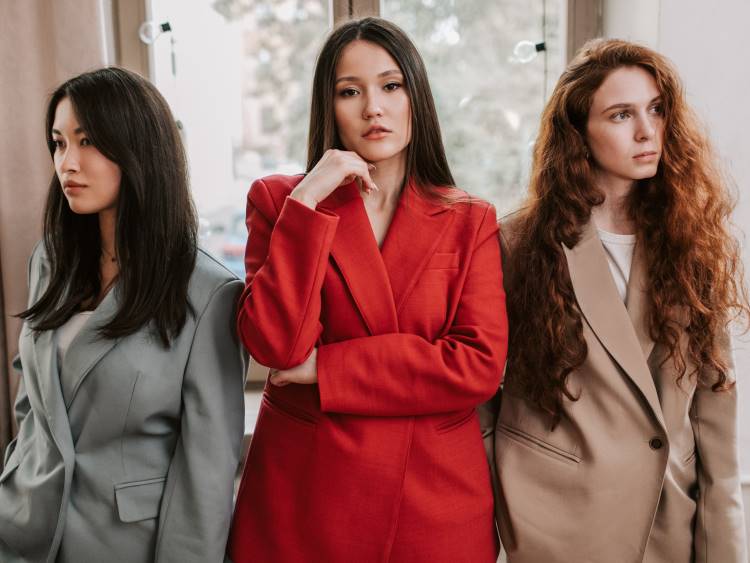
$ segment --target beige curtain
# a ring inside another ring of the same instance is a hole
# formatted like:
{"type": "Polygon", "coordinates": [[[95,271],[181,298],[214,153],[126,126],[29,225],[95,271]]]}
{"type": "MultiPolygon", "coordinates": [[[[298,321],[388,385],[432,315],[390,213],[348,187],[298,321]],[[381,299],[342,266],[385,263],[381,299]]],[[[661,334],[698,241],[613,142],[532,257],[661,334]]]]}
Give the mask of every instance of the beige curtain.
{"type": "Polygon", "coordinates": [[[11,369],[11,360],[17,353],[17,341],[21,325],[15,315],[25,309],[27,294],[26,265],[31,249],[40,236],[44,201],[53,168],[45,145],[44,120],[46,98],[59,83],[81,72],[103,66],[107,63],[105,28],[110,3],[105,0],[0,0],[0,21],[2,25],[0,36],[0,117],[3,132],[0,136],[0,454],[15,431],[11,412],[19,377],[11,369]]]}

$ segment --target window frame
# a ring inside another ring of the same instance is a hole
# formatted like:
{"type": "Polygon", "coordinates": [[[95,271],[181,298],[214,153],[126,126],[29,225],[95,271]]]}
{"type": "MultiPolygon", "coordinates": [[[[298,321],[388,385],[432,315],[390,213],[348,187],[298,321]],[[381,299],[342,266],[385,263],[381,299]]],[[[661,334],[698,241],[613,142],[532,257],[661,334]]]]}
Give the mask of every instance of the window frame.
{"type": "MultiPolygon", "coordinates": [[[[138,36],[138,29],[142,22],[148,20],[150,15],[150,0],[111,0],[111,4],[116,64],[148,77],[152,77],[153,61],[148,46],[142,43],[138,36]]],[[[601,36],[603,27],[603,0],[567,0],[566,53],[566,60],[570,61],[576,52],[587,40],[601,36]]],[[[380,0],[329,0],[331,9],[332,25],[354,18],[380,14],[380,0]]]]}

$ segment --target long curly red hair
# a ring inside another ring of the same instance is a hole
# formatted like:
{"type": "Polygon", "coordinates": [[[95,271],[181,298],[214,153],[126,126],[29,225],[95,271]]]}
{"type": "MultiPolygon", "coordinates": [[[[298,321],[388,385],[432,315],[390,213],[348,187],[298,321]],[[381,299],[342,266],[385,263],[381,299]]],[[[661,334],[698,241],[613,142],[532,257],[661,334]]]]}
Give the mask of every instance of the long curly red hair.
{"type": "Polygon", "coordinates": [[[708,139],[686,102],[682,85],[670,62],[653,50],[623,40],[598,40],[588,41],[563,73],[543,113],[535,147],[529,193],[525,204],[513,219],[514,233],[506,278],[510,327],[508,368],[509,382],[530,402],[551,415],[554,426],[563,414],[564,399],[577,400],[565,384],[568,376],[585,362],[587,352],[581,315],[571,283],[562,244],[571,248],[577,244],[593,208],[605,199],[594,183],[594,163],[587,156],[586,125],[594,94],[610,72],[622,66],[638,66],[653,75],[663,101],[664,121],[663,154],[655,177],[641,181],[629,198],[629,211],[636,226],[639,243],[648,248],[647,259],[650,337],[657,343],[665,345],[680,377],[702,373],[714,374],[709,384],[716,392],[730,388],[727,362],[718,345],[729,321],[740,314],[747,320],[749,311],[738,244],[730,232],[729,218],[734,204],[727,182],[720,172],[708,139]],[[688,334],[687,354],[680,347],[681,332],[688,334]]]}

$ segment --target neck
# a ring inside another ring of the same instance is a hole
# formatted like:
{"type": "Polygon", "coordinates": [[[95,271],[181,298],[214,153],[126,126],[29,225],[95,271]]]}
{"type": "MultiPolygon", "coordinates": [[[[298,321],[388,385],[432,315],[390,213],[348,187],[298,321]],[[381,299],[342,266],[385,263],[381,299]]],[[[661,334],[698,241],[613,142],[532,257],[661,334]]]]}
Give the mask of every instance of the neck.
{"type": "Polygon", "coordinates": [[[592,219],[599,229],[617,234],[632,234],[635,230],[635,226],[628,209],[628,198],[635,184],[633,180],[621,178],[605,178],[599,177],[597,183],[597,187],[605,196],[604,202],[592,209],[592,219]]]}
{"type": "Polygon", "coordinates": [[[116,209],[106,209],[98,213],[101,242],[101,247],[104,253],[112,257],[116,256],[115,232],[116,216],[116,209]]]}
{"type": "Polygon", "coordinates": [[[405,172],[406,165],[405,160],[405,153],[402,153],[390,159],[374,163],[376,167],[370,174],[372,179],[378,187],[379,191],[373,191],[367,197],[368,204],[378,208],[384,208],[395,205],[399,198],[404,184],[405,172]]]}

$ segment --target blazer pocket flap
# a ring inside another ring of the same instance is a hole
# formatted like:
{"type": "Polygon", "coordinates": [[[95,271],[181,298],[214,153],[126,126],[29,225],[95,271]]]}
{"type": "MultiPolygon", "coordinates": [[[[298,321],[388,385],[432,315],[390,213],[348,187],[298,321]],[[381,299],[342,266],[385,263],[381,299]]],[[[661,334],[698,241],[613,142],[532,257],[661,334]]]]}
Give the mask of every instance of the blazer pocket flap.
{"type": "Polygon", "coordinates": [[[130,523],[157,517],[159,513],[161,501],[165,486],[166,477],[124,483],[115,485],[115,495],[118,514],[121,521],[125,523],[130,523]]]}
{"type": "Polygon", "coordinates": [[[459,257],[458,253],[445,253],[435,252],[427,264],[427,269],[455,269],[459,267],[459,257]]]}

